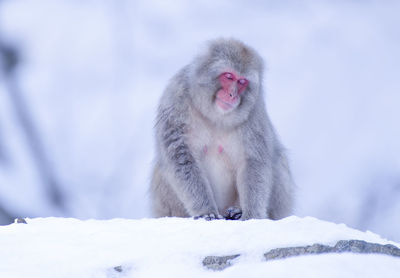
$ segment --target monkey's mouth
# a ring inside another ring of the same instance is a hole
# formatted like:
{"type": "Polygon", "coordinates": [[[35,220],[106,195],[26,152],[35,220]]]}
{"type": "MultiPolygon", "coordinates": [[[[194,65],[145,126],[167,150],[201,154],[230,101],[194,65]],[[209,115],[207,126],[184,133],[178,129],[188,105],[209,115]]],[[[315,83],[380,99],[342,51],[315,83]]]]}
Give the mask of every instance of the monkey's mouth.
{"type": "Polygon", "coordinates": [[[218,97],[216,97],[216,102],[217,106],[221,108],[223,111],[227,111],[232,110],[237,107],[240,101],[239,98],[231,102],[229,102],[225,101],[218,97]]]}

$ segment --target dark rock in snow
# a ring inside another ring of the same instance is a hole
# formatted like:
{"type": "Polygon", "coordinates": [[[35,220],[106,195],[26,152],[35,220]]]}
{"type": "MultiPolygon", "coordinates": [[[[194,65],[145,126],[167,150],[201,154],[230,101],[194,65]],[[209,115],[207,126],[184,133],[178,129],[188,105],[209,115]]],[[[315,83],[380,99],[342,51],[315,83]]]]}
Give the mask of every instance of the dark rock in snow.
{"type": "Polygon", "coordinates": [[[264,257],[268,260],[277,259],[308,254],[316,254],[332,252],[332,247],[320,244],[314,244],[310,246],[301,247],[297,247],[281,248],[274,249],[264,254],[264,257]]]}
{"type": "Polygon", "coordinates": [[[132,265],[126,264],[124,265],[119,265],[108,269],[106,275],[107,278],[115,278],[126,277],[131,270],[132,269],[132,265]]]}
{"type": "Polygon", "coordinates": [[[23,224],[27,224],[26,220],[23,218],[17,218],[16,220],[15,218],[15,223],[23,224]]]}
{"type": "Polygon", "coordinates": [[[380,254],[384,254],[394,256],[400,256],[400,249],[393,245],[389,244],[385,245],[374,243],[370,243],[365,241],[359,240],[341,240],[333,247],[325,245],[319,244],[314,244],[309,246],[299,247],[280,248],[274,249],[264,254],[265,259],[270,260],[296,256],[310,254],[335,253],[340,253],[347,252],[367,254],[371,253],[380,254]]]}
{"type": "MultiPolygon", "coordinates": [[[[400,257],[400,248],[390,244],[382,245],[383,244],[372,243],[361,240],[339,240],[334,247],[321,244],[316,244],[305,246],[281,248],[273,249],[264,254],[266,261],[304,255],[315,254],[338,253],[342,253],[346,252],[350,253],[367,254],[381,254],[400,257]]],[[[208,268],[214,270],[222,270],[231,265],[230,261],[241,255],[233,255],[231,256],[208,256],[203,261],[203,265],[208,268]]]]}
{"type": "Polygon", "coordinates": [[[335,248],[336,252],[342,252],[365,253],[371,253],[384,254],[393,256],[400,257],[400,248],[397,247],[393,245],[389,244],[384,245],[375,243],[371,243],[360,240],[341,240],[336,244],[334,248],[335,248]]]}
{"type": "Polygon", "coordinates": [[[231,264],[231,262],[230,261],[240,256],[240,255],[236,254],[238,255],[222,256],[207,256],[203,261],[203,266],[207,267],[208,269],[217,270],[222,270],[230,266],[231,264]]]}

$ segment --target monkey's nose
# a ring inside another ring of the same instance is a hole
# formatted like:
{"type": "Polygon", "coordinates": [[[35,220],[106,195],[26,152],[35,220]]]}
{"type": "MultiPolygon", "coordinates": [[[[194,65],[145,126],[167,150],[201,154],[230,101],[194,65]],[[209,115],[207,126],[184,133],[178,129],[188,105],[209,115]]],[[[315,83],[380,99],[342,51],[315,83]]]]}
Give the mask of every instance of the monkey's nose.
{"type": "Polygon", "coordinates": [[[235,98],[238,96],[237,92],[235,91],[229,93],[230,98],[234,99],[235,98]]]}
{"type": "Polygon", "coordinates": [[[237,97],[238,97],[238,90],[235,86],[231,86],[228,91],[229,93],[229,97],[233,99],[237,97]]]}

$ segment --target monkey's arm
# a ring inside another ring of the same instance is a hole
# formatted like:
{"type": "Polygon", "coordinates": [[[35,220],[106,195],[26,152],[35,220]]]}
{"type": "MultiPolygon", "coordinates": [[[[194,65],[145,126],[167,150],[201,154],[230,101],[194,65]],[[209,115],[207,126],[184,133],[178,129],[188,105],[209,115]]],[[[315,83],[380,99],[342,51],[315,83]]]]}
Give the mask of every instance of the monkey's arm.
{"type": "Polygon", "coordinates": [[[238,190],[240,198],[240,206],[242,210],[242,215],[240,219],[244,220],[256,218],[267,218],[267,213],[268,201],[271,194],[272,186],[272,169],[264,162],[258,160],[253,158],[248,158],[245,164],[239,172],[238,175],[238,190]]]}
{"type": "Polygon", "coordinates": [[[186,209],[189,215],[197,218],[201,217],[209,220],[217,218],[222,218],[219,214],[211,189],[188,145],[186,137],[187,128],[185,111],[172,107],[160,110],[159,116],[159,120],[157,124],[158,137],[162,141],[160,142],[161,151],[165,165],[172,174],[173,180],[171,186],[186,209]]]}
{"type": "Polygon", "coordinates": [[[272,163],[275,149],[274,145],[276,140],[274,131],[271,124],[268,122],[268,118],[264,109],[260,109],[259,114],[254,116],[250,120],[252,124],[245,125],[242,129],[243,138],[247,145],[245,152],[245,158],[244,163],[239,169],[237,179],[237,185],[242,213],[241,220],[256,218],[267,218],[268,214],[267,210],[273,186],[273,170],[272,163]]]}

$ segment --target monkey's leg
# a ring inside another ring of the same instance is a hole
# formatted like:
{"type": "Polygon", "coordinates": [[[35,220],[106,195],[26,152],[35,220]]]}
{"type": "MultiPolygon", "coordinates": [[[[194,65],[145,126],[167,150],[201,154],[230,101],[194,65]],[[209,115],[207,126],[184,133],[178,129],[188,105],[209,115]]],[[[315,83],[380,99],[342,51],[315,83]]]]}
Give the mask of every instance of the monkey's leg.
{"type": "Polygon", "coordinates": [[[150,190],[151,198],[151,203],[152,215],[156,217],[174,216],[181,217],[189,217],[182,203],[178,198],[168,181],[164,173],[157,163],[154,168],[152,177],[150,190]]]}
{"type": "Polygon", "coordinates": [[[280,219],[290,215],[292,213],[293,205],[293,199],[294,183],[288,166],[288,162],[286,156],[282,154],[275,165],[274,170],[274,182],[268,206],[268,214],[269,218],[274,219],[280,219]]]}

